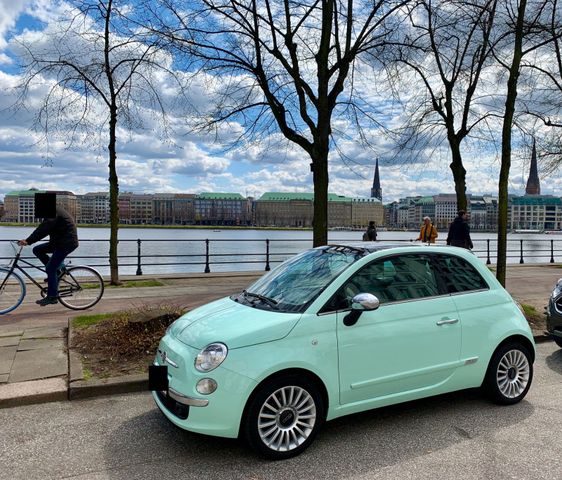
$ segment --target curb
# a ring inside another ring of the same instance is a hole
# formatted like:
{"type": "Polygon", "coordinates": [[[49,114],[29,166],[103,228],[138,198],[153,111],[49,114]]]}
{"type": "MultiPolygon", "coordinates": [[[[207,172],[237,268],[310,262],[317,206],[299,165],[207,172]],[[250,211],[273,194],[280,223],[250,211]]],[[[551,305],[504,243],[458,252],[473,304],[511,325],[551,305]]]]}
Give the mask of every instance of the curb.
{"type": "Polygon", "coordinates": [[[104,379],[78,380],[70,383],[68,389],[68,399],[71,400],[81,399],[107,395],[129,393],[135,392],[148,391],[148,374],[137,374],[135,375],[129,375],[104,379]]]}
{"type": "Polygon", "coordinates": [[[66,379],[61,377],[56,377],[47,379],[22,382],[7,384],[0,386],[0,408],[4,408],[42,403],[61,401],[68,399],[68,389],[66,379]]]}

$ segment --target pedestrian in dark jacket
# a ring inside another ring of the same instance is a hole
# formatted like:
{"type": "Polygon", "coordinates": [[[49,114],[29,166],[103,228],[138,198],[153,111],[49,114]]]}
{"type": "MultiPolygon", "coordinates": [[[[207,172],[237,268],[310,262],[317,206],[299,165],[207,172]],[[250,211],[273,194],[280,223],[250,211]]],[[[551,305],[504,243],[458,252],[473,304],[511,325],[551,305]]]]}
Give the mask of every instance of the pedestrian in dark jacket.
{"type": "Polygon", "coordinates": [[[467,213],[463,210],[459,210],[458,215],[450,225],[446,244],[469,249],[473,249],[473,244],[470,235],[470,228],[467,221],[467,213]]]}
{"type": "Polygon", "coordinates": [[[377,237],[377,232],[376,228],[375,223],[374,221],[370,221],[368,227],[366,231],[363,235],[363,240],[366,241],[376,241],[377,237]]]}
{"type": "Polygon", "coordinates": [[[48,287],[47,296],[36,303],[42,306],[57,303],[58,289],[58,273],[64,267],[63,262],[68,255],[77,248],[79,244],[76,225],[72,216],[61,207],[57,206],[55,218],[45,218],[42,222],[28,238],[18,242],[20,246],[31,245],[41,240],[48,235],[50,236],[49,242],[38,245],[33,248],[33,252],[46,267],[48,287]],[[48,253],[53,254],[49,257],[48,253]]]}

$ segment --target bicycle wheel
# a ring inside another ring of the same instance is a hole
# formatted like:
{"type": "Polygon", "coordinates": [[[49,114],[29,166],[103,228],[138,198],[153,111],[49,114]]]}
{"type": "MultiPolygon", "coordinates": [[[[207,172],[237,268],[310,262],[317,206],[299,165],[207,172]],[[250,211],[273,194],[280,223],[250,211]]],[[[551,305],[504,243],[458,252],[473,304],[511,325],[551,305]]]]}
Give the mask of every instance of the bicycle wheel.
{"type": "Polygon", "coordinates": [[[59,280],[59,284],[58,297],[61,304],[70,309],[77,310],[81,310],[89,308],[98,303],[102,296],[104,291],[104,285],[102,277],[95,269],[85,266],[74,266],[72,267],[67,267],[59,280]]]}
{"type": "Polygon", "coordinates": [[[0,267],[0,315],[7,313],[15,309],[21,304],[26,293],[25,283],[21,277],[15,273],[10,271],[10,269],[0,267]]]}

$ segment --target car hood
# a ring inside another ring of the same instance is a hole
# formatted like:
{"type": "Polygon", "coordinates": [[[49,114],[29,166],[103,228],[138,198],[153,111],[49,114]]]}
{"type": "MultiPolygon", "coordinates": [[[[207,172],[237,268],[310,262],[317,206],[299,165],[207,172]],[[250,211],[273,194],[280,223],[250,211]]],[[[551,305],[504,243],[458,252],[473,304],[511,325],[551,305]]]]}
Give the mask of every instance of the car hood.
{"type": "Polygon", "coordinates": [[[183,343],[195,348],[201,349],[214,342],[221,342],[231,349],[273,341],[285,337],[297,323],[302,314],[290,313],[280,313],[267,310],[262,310],[238,303],[227,297],[198,308],[180,317],[171,327],[169,333],[174,336],[183,343]]]}

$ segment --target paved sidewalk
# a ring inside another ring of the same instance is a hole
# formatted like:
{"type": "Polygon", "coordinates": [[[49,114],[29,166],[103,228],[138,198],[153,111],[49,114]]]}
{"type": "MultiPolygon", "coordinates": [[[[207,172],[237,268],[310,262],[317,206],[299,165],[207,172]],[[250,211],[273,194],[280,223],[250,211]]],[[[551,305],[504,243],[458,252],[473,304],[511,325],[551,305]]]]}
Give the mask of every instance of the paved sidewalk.
{"type": "MultiPolygon", "coordinates": [[[[0,407],[22,403],[17,399],[55,399],[66,398],[69,380],[69,364],[67,348],[67,329],[69,318],[78,315],[117,311],[147,305],[175,305],[189,309],[241,290],[258,278],[264,272],[243,272],[239,273],[221,273],[162,276],[126,277],[122,279],[133,279],[160,278],[166,286],[137,288],[107,288],[102,301],[92,309],[80,312],[72,312],[61,305],[38,307],[34,302],[33,291],[29,292],[24,304],[9,314],[0,317],[0,407]]],[[[554,284],[562,275],[562,267],[554,265],[525,266],[510,266],[508,270],[507,289],[519,301],[533,306],[542,313],[554,284]]],[[[535,331],[535,335],[540,336],[545,332],[535,331]]]]}

